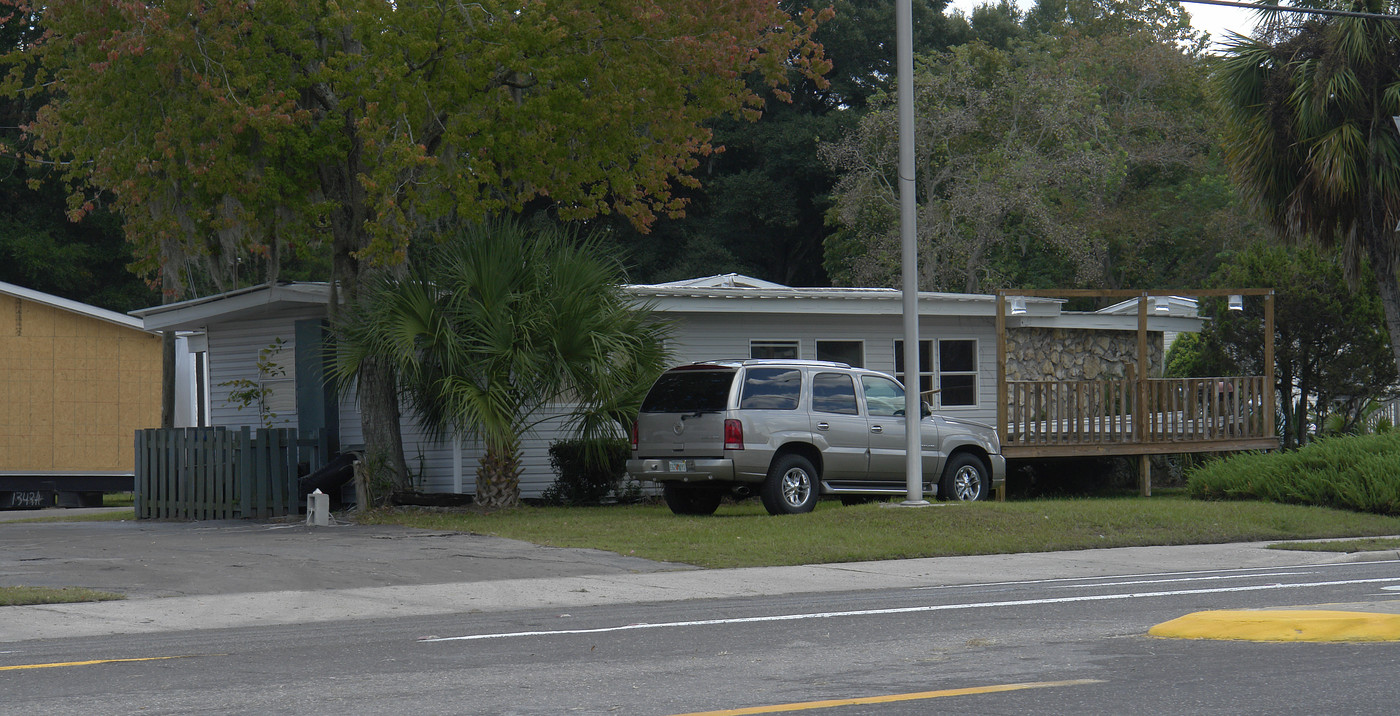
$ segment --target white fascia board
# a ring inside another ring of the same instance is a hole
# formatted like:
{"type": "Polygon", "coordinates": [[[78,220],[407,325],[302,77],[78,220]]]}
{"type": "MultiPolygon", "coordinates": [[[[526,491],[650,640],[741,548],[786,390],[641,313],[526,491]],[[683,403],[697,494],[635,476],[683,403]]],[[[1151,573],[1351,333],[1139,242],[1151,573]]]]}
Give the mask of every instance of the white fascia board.
{"type": "MultiPolygon", "coordinates": [[[[1053,317],[1026,316],[1007,320],[1010,327],[1025,327],[1099,330],[1137,331],[1137,315],[1085,313],[1066,313],[1053,317]]],[[[1148,316],[1147,326],[1148,332],[1199,332],[1205,319],[1194,317],[1148,316]]]]}
{"type": "Polygon", "coordinates": [[[43,305],[138,330],[145,330],[140,320],[124,314],[12,284],[0,281],[0,294],[8,295],[43,305]]]}
{"type": "Polygon", "coordinates": [[[311,306],[325,306],[329,300],[329,285],[324,283],[294,283],[281,285],[252,287],[208,297],[134,311],[131,314],[142,319],[146,330],[154,331],[175,330],[197,330],[210,324],[269,315],[285,308],[311,306]]]}
{"type": "MultiPolygon", "coordinates": [[[[721,290],[705,289],[688,291],[648,286],[629,286],[625,289],[641,303],[649,305],[659,313],[747,313],[853,315],[902,315],[902,292],[891,289],[743,289],[721,290]]],[[[919,308],[920,315],[995,316],[995,296],[976,294],[955,294],[920,292],[919,308]]],[[[1061,301],[1054,299],[1028,300],[1028,309],[1048,317],[1058,314],[1061,301]]]]}

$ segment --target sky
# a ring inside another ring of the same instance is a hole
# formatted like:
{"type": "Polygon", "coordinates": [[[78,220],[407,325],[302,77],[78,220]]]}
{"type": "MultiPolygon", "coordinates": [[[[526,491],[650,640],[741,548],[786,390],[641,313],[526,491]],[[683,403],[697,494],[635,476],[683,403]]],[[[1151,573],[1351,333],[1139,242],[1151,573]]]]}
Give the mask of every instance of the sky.
{"type": "MultiPolygon", "coordinates": [[[[1192,19],[1192,24],[1199,30],[1209,32],[1213,41],[1217,43],[1224,39],[1226,31],[1232,31],[1247,35],[1253,27],[1255,12],[1248,9],[1188,2],[1182,2],[1192,19]]],[[[973,8],[995,0],[951,0],[950,7],[962,10],[965,14],[970,15],[973,8]]],[[[1034,6],[1034,0],[1017,0],[1017,5],[1024,9],[1034,6]]]]}

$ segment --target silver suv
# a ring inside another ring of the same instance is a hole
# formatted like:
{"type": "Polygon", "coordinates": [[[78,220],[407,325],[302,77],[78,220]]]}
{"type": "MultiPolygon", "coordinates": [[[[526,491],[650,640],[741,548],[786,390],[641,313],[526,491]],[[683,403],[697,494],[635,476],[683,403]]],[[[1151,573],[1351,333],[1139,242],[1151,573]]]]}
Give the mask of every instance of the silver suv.
{"type": "MultiPolygon", "coordinates": [[[[770,514],[791,514],[812,511],[819,494],[839,495],[848,503],[882,495],[906,493],[904,391],[902,384],[886,374],[826,361],[744,360],[699,362],[670,369],[658,379],[645,398],[632,433],[633,458],[627,462],[627,472],[637,479],[660,482],[667,505],[677,514],[712,514],[727,493],[743,498],[756,491],[770,514]]],[[[924,492],[955,500],[982,500],[1005,483],[1005,463],[995,428],[986,424],[932,415],[925,406],[922,424],[924,492]]]]}

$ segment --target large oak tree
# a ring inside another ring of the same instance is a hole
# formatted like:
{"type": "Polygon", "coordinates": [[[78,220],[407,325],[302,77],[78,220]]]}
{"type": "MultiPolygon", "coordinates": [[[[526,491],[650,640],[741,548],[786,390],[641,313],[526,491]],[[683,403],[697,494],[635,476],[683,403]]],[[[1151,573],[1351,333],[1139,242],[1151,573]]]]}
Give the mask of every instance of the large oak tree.
{"type": "MultiPolygon", "coordinates": [[[[113,199],[137,254],[137,268],[177,295],[189,281],[183,267],[230,266],[247,254],[263,257],[274,272],[283,253],[330,254],[337,304],[355,296],[377,271],[400,264],[412,239],[442,222],[476,221],[545,197],[566,220],[616,211],[641,227],[683,207],[671,192],[712,148],[705,120],[722,115],[754,117],[763,100],[744,80],[757,72],[777,91],[792,67],[816,79],[827,67],[811,38],[817,13],[786,14],[775,0],[558,0],[439,0],[4,0],[0,3],[42,28],[42,34],[5,54],[4,92],[21,95],[44,91],[50,99],[26,129],[40,160],[53,162],[74,191],[69,208],[74,219],[86,214],[103,191],[113,199]]],[[[392,372],[371,362],[360,374],[359,393],[371,462],[403,475],[392,372]]]]}

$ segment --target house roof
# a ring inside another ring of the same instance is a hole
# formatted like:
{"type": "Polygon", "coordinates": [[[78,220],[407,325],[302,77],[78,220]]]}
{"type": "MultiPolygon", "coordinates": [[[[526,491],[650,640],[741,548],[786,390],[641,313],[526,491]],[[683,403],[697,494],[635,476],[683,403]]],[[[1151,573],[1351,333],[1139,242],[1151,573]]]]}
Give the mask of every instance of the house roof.
{"type": "Polygon", "coordinates": [[[323,282],[302,282],[252,286],[210,296],[132,311],[131,315],[143,321],[147,330],[196,330],[210,323],[253,318],[269,315],[288,309],[323,306],[329,301],[330,285],[323,282]]]}
{"type": "MultiPolygon", "coordinates": [[[[715,276],[656,284],[636,284],[624,286],[625,290],[661,311],[718,313],[731,312],[758,313],[783,313],[818,312],[830,314],[902,314],[903,291],[889,288],[812,287],[796,288],[737,274],[724,274],[715,276]]],[[[919,292],[920,314],[995,315],[995,295],[919,292]]],[[[1063,300],[1048,298],[1029,298],[1027,304],[1028,310],[1037,315],[1057,315],[1063,300]]]]}
{"type": "Polygon", "coordinates": [[[8,295],[43,305],[138,330],[147,330],[140,319],[73,300],[64,298],[5,282],[0,282],[0,295],[8,295]]]}
{"type": "Polygon", "coordinates": [[[755,278],[735,273],[728,273],[704,277],[654,284],[648,284],[653,287],[694,288],[778,288],[783,289],[790,288],[784,285],[755,278]]]}
{"type": "MultiPolygon", "coordinates": [[[[622,288],[657,311],[680,313],[732,313],[902,315],[903,291],[887,288],[795,288],[734,273],[664,283],[627,285],[622,288]]],[[[260,317],[291,309],[325,306],[330,299],[329,283],[283,283],[256,286],[198,299],[133,311],[132,315],[144,320],[146,330],[195,330],[212,323],[260,317]]],[[[1026,297],[1027,315],[1007,319],[1010,326],[1135,330],[1137,309],[1110,312],[1114,307],[1093,313],[1062,312],[1063,298],[1026,297]]],[[[995,316],[995,295],[919,292],[920,315],[995,316]]],[[[1148,316],[1150,330],[1199,330],[1199,318],[1175,319],[1152,314],[1148,316]]]]}
{"type": "MultiPolygon", "coordinates": [[[[1179,296],[1151,296],[1152,302],[1148,307],[1149,317],[1166,315],[1176,317],[1186,317],[1193,318],[1198,316],[1198,302],[1195,298],[1179,296]]],[[[1096,311],[1096,313],[1119,315],[1137,315],[1139,298],[1132,298],[1096,311]]]]}

